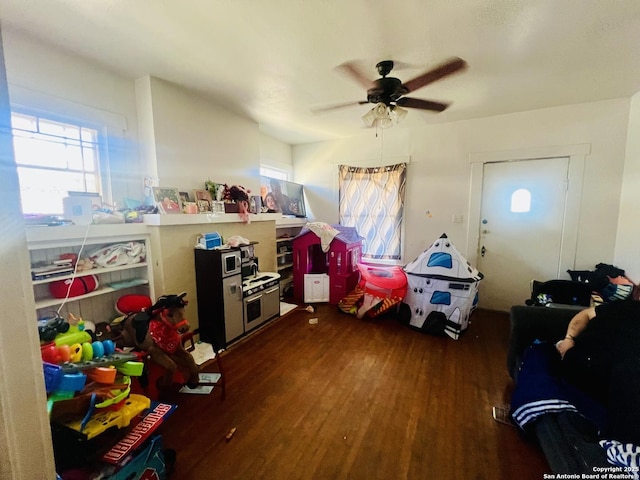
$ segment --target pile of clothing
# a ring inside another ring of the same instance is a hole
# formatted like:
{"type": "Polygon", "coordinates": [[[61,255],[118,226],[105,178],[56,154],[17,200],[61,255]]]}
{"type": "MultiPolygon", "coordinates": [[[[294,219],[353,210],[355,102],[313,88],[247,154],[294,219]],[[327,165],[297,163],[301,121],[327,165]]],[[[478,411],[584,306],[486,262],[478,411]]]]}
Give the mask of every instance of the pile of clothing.
{"type": "Polygon", "coordinates": [[[615,266],[602,263],[598,263],[594,271],[587,271],[567,270],[572,280],[590,285],[591,290],[601,296],[602,300],[608,302],[627,299],[632,296],[635,287],[634,283],[625,276],[625,271],[615,266]]]}

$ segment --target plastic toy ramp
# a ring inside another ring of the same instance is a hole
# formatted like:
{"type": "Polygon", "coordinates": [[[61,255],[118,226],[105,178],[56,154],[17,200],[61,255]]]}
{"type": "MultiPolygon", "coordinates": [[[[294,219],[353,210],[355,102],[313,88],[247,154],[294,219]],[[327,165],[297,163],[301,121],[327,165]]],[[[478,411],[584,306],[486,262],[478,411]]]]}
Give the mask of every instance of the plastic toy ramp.
{"type": "Polygon", "coordinates": [[[79,418],[61,423],[67,427],[83,434],[86,440],[93,438],[112,427],[123,428],[129,425],[132,419],[146,409],[150,407],[151,401],[147,397],[136,394],[130,394],[130,396],[118,410],[103,409],[95,410],[95,412],[82,429],[83,419],[79,418]]]}
{"type": "Polygon", "coordinates": [[[124,437],[102,456],[102,461],[115,465],[123,465],[127,463],[130,457],[137,449],[141,447],[144,443],[153,433],[173,412],[177,407],[174,405],[158,402],[153,402],[153,405],[145,415],[124,437]]]}

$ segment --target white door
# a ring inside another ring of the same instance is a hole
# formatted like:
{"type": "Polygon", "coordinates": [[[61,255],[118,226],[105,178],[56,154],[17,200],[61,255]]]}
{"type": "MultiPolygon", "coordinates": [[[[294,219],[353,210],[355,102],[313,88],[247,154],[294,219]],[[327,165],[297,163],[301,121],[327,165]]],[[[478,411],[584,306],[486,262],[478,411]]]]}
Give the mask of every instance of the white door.
{"type": "Polygon", "coordinates": [[[483,168],[482,199],[480,219],[478,269],[484,274],[479,293],[479,306],[486,309],[508,311],[512,305],[523,304],[530,295],[530,283],[533,279],[542,281],[559,278],[568,181],[569,158],[564,157],[489,163],[485,163],[483,168]]]}

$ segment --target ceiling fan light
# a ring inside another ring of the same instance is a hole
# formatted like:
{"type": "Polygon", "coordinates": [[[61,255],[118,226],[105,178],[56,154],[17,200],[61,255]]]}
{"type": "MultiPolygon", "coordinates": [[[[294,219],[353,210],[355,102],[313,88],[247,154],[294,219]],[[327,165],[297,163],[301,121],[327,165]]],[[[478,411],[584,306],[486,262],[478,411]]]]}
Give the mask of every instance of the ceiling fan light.
{"type": "Polygon", "coordinates": [[[362,118],[363,121],[367,127],[372,127],[374,123],[376,120],[375,107],[374,107],[365,114],[362,118]]]}
{"type": "Polygon", "coordinates": [[[395,106],[392,111],[392,117],[394,117],[396,123],[400,123],[406,116],[408,112],[409,111],[400,107],[396,106],[395,106]]]}
{"type": "Polygon", "coordinates": [[[389,108],[385,103],[379,102],[381,103],[376,104],[373,110],[375,114],[376,118],[380,119],[389,118],[389,108]]]}
{"type": "Polygon", "coordinates": [[[361,118],[367,127],[375,126],[384,129],[392,127],[394,123],[397,123],[403,119],[407,114],[407,110],[401,108],[395,105],[388,105],[383,102],[377,104],[361,118]]]}
{"type": "Polygon", "coordinates": [[[387,118],[378,118],[376,121],[378,126],[383,129],[389,128],[394,125],[393,124],[393,120],[389,117],[385,117],[387,118]]]}

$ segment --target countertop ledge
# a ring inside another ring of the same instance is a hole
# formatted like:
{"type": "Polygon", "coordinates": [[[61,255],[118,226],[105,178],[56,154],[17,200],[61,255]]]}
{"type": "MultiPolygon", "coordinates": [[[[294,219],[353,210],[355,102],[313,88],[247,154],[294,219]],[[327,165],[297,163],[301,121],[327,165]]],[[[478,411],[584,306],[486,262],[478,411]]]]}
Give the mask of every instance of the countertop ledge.
{"type": "MultiPolygon", "coordinates": [[[[161,214],[150,214],[144,215],[144,224],[150,226],[167,226],[222,223],[243,223],[237,213],[229,213],[227,214],[175,214],[171,215],[161,214]]],[[[305,218],[295,218],[284,217],[280,214],[274,213],[261,213],[259,214],[249,214],[250,222],[275,221],[277,225],[303,225],[309,221],[305,218]]]]}
{"type": "MultiPolygon", "coordinates": [[[[197,225],[228,223],[242,223],[237,214],[186,214],[164,215],[158,214],[144,215],[144,223],[99,224],[56,226],[25,226],[27,240],[30,246],[42,243],[61,242],[78,239],[103,237],[112,241],[126,240],[127,238],[144,236],[148,235],[150,227],[197,225]]],[[[251,222],[275,221],[275,226],[303,226],[308,222],[307,218],[284,217],[280,214],[268,213],[250,214],[251,222]]]]}

